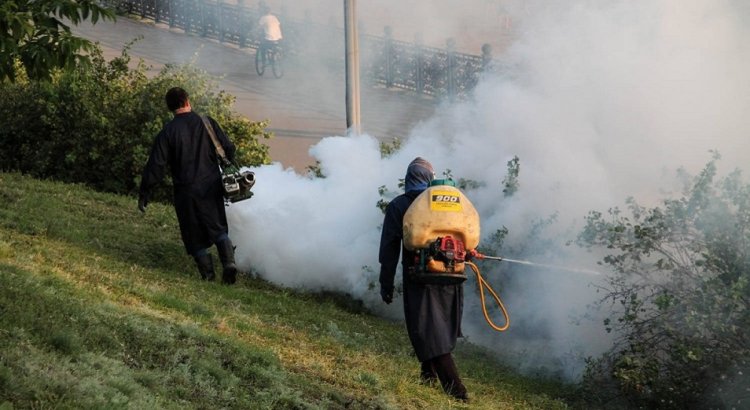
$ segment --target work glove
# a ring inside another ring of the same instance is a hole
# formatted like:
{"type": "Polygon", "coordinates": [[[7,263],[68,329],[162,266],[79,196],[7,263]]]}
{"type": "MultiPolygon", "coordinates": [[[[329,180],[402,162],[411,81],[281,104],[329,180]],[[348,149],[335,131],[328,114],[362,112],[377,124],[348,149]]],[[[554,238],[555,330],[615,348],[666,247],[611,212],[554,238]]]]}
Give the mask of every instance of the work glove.
{"type": "Polygon", "coordinates": [[[148,199],[147,195],[143,194],[142,193],[139,197],[138,202],[138,208],[142,213],[146,213],[146,208],[148,204],[148,199]]]}
{"type": "Polygon", "coordinates": [[[381,285],[380,294],[383,301],[387,304],[388,304],[392,303],[393,297],[393,286],[389,287],[381,285]]]}

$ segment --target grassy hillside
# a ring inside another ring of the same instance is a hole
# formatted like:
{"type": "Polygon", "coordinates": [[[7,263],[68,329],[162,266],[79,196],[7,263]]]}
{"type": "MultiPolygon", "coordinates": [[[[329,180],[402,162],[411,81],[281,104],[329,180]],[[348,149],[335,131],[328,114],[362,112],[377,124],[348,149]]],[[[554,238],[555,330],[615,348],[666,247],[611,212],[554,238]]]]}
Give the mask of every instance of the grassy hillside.
{"type": "Polygon", "coordinates": [[[138,213],[134,198],[97,193],[80,186],[40,181],[13,174],[0,174],[0,408],[131,408],[144,409],[229,408],[394,408],[559,409],[569,407],[562,399],[571,390],[559,384],[517,376],[479,348],[463,343],[456,350],[457,362],[472,397],[469,405],[452,400],[437,387],[418,384],[418,363],[412,355],[404,327],[369,314],[356,303],[341,296],[302,293],[280,288],[243,275],[234,287],[200,281],[191,259],[183,251],[172,207],[152,203],[145,215],[138,213]]]}

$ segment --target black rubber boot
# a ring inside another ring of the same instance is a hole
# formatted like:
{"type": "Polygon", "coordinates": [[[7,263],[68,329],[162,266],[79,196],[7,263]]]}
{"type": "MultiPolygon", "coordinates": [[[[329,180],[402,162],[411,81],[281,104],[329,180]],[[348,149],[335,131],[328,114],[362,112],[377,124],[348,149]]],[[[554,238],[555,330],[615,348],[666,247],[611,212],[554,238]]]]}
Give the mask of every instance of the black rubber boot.
{"type": "Polygon", "coordinates": [[[431,359],[423,362],[421,364],[420,383],[427,385],[431,385],[435,384],[438,380],[437,375],[433,367],[431,359]]]}
{"type": "Polygon", "coordinates": [[[467,391],[460,378],[451,354],[449,353],[432,359],[431,361],[440,381],[444,391],[455,398],[464,402],[469,402],[469,399],[467,391]]]}
{"type": "Polygon", "coordinates": [[[220,242],[216,243],[217,250],[223,267],[222,280],[225,284],[234,284],[236,281],[237,268],[235,263],[234,252],[234,248],[231,240],[228,238],[220,242]]]}
{"type": "Polygon", "coordinates": [[[214,281],[215,277],[213,262],[212,256],[207,253],[200,256],[194,256],[195,261],[202,279],[209,281],[214,281]]]}

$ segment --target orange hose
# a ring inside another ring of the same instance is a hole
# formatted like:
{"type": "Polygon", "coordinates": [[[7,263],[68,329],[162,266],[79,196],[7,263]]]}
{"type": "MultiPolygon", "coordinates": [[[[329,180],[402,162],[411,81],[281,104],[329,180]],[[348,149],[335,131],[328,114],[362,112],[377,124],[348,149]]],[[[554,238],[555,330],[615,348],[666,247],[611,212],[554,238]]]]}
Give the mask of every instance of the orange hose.
{"type": "Polygon", "coordinates": [[[482,308],[484,316],[490,327],[499,332],[502,332],[508,329],[510,322],[509,316],[505,307],[499,297],[488,283],[483,278],[478,267],[473,262],[466,262],[476,274],[482,308]],[[490,319],[485,302],[484,288],[485,288],[490,292],[500,309],[505,319],[505,326],[498,326],[490,319]]]}

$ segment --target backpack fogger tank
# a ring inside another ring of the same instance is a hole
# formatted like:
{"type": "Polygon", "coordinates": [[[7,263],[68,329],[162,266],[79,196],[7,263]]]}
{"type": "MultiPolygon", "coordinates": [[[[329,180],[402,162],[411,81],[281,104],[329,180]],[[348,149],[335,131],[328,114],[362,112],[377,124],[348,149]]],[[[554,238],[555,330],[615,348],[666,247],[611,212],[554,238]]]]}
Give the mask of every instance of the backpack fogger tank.
{"type": "Polygon", "coordinates": [[[445,284],[461,283],[467,279],[464,271],[467,252],[478,246],[480,234],[479,216],[473,205],[454,184],[453,180],[433,180],[431,185],[414,200],[404,216],[403,227],[403,241],[406,248],[417,253],[417,258],[414,271],[409,273],[415,281],[426,283],[445,284]]]}
{"type": "Polygon", "coordinates": [[[455,186],[455,182],[450,179],[433,180],[429,187],[415,199],[405,213],[403,223],[403,240],[405,248],[416,253],[414,266],[406,273],[412,281],[421,283],[446,285],[463,283],[467,278],[465,270],[467,265],[476,273],[482,307],[485,318],[493,329],[503,331],[509,327],[509,318],[506,310],[496,293],[482,277],[476,265],[468,260],[473,256],[479,254],[475,251],[480,239],[480,219],[478,213],[469,199],[455,186]],[[484,292],[485,288],[491,293],[501,310],[505,319],[505,326],[496,326],[489,317],[485,303],[484,292]]]}

